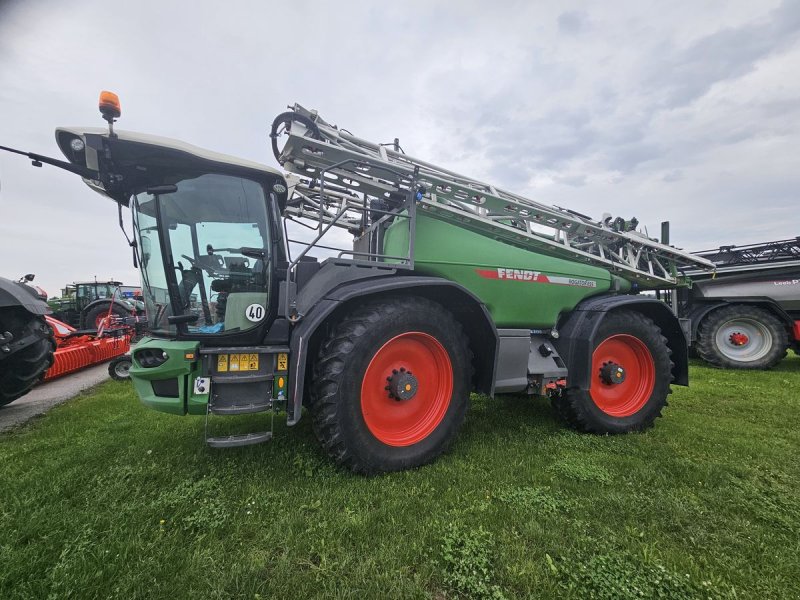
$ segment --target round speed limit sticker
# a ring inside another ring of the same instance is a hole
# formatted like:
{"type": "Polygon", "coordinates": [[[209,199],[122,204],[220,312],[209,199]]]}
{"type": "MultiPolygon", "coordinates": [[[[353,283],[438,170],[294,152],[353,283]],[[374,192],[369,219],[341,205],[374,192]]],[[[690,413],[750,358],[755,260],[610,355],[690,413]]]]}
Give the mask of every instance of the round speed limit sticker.
{"type": "Polygon", "coordinates": [[[262,305],[258,304],[252,304],[247,307],[245,311],[245,315],[248,320],[252,322],[258,322],[262,320],[265,316],[266,311],[262,305]]]}

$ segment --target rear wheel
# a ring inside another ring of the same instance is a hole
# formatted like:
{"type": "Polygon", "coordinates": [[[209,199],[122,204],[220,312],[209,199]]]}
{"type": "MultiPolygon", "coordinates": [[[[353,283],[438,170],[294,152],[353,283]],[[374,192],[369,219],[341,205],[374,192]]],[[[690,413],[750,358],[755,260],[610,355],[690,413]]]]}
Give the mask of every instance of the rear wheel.
{"type": "Polygon", "coordinates": [[[33,386],[41,380],[47,370],[53,363],[53,354],[55,350],[55,342],[51,328],[42,316],[33,315],[21,308],[0,309],[0,333],[10,332],[14,338],[8,346],[13,347],[15,342],[31,337],[26,346],[0,362],[0,406],[7,404],[28,393],[33,386]]]}
{"type": "Polygon", "coordinates": [[[758,307],[738,304],[716,309],[703,319],[698,329],[696,347],[699,356],[708,363],[721,368],[754,369],[767,369],[773,367],[786,356],[789,343],[789,336],[782,322],[768,311],[758,307]]]}
{"type": "Polygon", "coordinates": [[[420,298],[399,298],[372,302],[357,308],[335,325],[321,345],[314,369],[310,406],[315,433],[333,459],[354,471],[367,474],[413,468],[432,461],[451,444],[465,418],[470,390],[471,359],[466,338],[458,322],[439,304],[420,298]]]}
{"type": "MultiPolygon", "coordinates": [[[[87,312],[85,318],[85,327],[91,329],[98,329],[102,320],[106,318],[109,314],[109,304],[96,306],[88,311],[87,312]]],[[[111,315],[124,318],[129,316],[129,312],[116,304],[111,306],[111,315]]]]}
{"type": "Polygon", "coordinates": [[[642,430],[651,427],[665,405],[670,389],[672,363],[670,359],[671,352],[657,325],[650,319],[637,312],[623,310],[607,314],[598,330],[592,356],[590,389],[567,388],[560,396],[553,397],[553,406],[559,417],[574,428],[585,432],[614,434],[642,430]]]}

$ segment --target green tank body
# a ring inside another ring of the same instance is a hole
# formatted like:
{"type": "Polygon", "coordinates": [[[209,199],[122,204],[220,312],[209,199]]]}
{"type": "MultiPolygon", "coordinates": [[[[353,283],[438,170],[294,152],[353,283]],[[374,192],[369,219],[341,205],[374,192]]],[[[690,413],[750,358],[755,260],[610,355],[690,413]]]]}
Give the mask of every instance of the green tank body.
{"type": "MultiPolygon", "coordinates": [[[[414,255],[416,272],[445,278],[463,285],[484,302],[498,327],[550,328],[556,324],[560,313],[571,310],[584,298],[607,292],[615,279],[617,291],[630,290],[629,282],[611,275],[607,270],[526,250],[423,214],[417,213],[414,255]]],[[[385,254],[398,255],[404,253],[408,243],[408,229],[405,222],[398,222],[388,228],[384,241],[385,254]]]]}

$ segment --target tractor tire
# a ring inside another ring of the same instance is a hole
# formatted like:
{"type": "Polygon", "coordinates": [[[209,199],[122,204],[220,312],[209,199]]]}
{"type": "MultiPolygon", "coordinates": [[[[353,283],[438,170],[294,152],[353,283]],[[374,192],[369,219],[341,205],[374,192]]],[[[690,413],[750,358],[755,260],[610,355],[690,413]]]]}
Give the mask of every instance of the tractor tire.
{"type": "MultiPolygon", "coordinates": [[[[109,309],[108,303],[104,305],[95,306],[86,313],[84,319],[84,327],[87,329],[98,329],[100,321],[108,315],[109,309]]],[[[116,304],[113,304],[111,310],[111,314],[123,318],[130,316],[129,312],[116,304]]]]}
{"type": "Polygon", "coordinates": [[[702,359],[715,367],[733,369],[769,369],[786,357],[789,344],[789,334],[781,321],[768,311],[759,307],[740,304],[735,304],[714,310],[705,317],[698,327],[696,346],[697,352],[702,359]]]}
{"type": "Polygon", "coordinates": [[[608,314],[599,327],[592,356],[592,376],[588,390],[568,388],[559,395],[552,398],[552,405],[558,417],[572,428],[585,432],[601,434],[618,434],[644,430],[652,426],[667,403],[667,397],[671,392],[672,370],[671,351],[658,326],[650,319],[635,311],[621,310],[608,314]]]}
{"type": "Polygon", "coordinates": [[[113,359],[109,364],[108,371],[111,378],[116,381],[130,381],[130,376],[129,371],[132,365],[132,360],[130,354],[124,354],[126,355],[119,356],[113,359]]]}
{"type": "Polygon", "coordinates": [[[315,434],[331,458],[355,472],[368,475],[417,467],[431,462],[449,447],[465,419],[470,393],[472,359],[467,339],[459,323],[440,305],[425,298],[400,298],[371,301],[354,309],[332,327],[320,346],[313,370],[309,402],[315,434]]]}
{"type": "Polygon", "coordinates": [[[32,334],[40,334],[42,337],[0,362],[0,407],[8,404],[29,392],[34,385],[40,381],[53,362],[56,345],[52,330],[45,320],[43,316],[34,315],[20,308],[0,310],[0,332],[11,332],[15,340],[20,340],[32,334]]]}

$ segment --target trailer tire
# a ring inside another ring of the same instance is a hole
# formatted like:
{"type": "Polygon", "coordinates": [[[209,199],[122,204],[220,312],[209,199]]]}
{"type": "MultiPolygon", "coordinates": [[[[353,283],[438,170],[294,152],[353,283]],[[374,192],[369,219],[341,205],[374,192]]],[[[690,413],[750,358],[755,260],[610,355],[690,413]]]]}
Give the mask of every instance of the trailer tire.
{"type": "Polygon", "coordinates": [[[124,354],[126,355],[119,356],[113,359],[109,364],[108,371],[111,378],[116,381],[130,381],[130,376],[129,371],[132,365],[132,360],[130,354],[124,354]]]}
{"type": "Polygon", "coordinates": [[[558,417],[572,428],[586,432],[601,434],[618,434],[644,430],[652,426],[667,403],[667,397],[671,392],[672,370],[671,351],[658,326],[650,319],[636,311],[620,310],[608,314],[599,327],[592,355],[592,375],[589,389],[568,388],[552,398],[552,405],[558,417]]]}
{"type": "Polygon", "coordinates": [[[338,463],[357,473],[372,474],[413,468],[431,462],[449,447],[465,419],[470,392],[471,356],[466,336],[456,319],[439,304],[424,298],[399,297],[369,302],[357,307],[332,327],[321,344],[313,369],[310,404],[314,432],[330,456],[338,463]]]}
{"type": "MultiPolygon", "coordinates": [[[[86,313],[84,321],[84,325],[86,329],[98,329],[100,321],[108,315],[109,309],[109,305],[107,304],[95,306],[86,313]]],[[[130,313],[120,306],[114,303],[111,308],[111,312],[112,316],[117,316],[123,318],[130,316],[130,313]]]]}
{"type": "Polygon", "coordinates": [[[716,367],[734,369],[769,369],[786,357],[789,344],[789,337],[785,327],[780,320],[768,311],[757,306],[741,304],[733,304],[712,311],[703,319],[698,328],[696,346],[699,356],[708,363],[716,367]]]}
{"type": "Polygon", "coordinates": [[[4,406],[28,393],[35,384],[39,382],[53,363],[53,355],[56,345],[52,330],[42,316],[35,316],[21,309],[8,309],[0,313],[0,332],[11,332],[17,341],[33,334],[39,334],[40,338],[0,363],[0,406],[4,406]]]}

